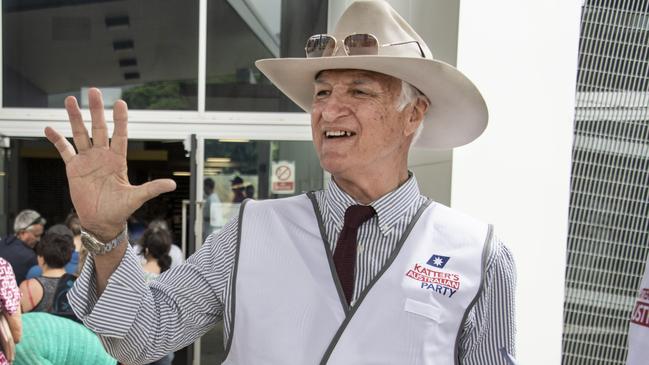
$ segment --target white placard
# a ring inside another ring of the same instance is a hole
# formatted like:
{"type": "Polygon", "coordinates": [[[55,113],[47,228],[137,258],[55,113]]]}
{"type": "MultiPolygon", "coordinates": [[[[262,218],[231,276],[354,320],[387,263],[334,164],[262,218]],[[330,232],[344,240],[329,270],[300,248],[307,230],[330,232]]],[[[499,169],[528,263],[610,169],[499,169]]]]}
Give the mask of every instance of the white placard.
{"type": "Polygon", "coordinates": [[[271,167],[271,193],[276,194],[295,194],[295,161],[280,161],[278,162],[272,162],[271,167]]]}

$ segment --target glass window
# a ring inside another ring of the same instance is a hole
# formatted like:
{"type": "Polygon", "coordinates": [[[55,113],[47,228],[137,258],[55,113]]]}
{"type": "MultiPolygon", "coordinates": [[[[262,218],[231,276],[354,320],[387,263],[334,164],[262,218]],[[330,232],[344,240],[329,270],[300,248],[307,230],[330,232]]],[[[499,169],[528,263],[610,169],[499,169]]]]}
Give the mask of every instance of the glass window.
{"type": "MultiPolygon", "coordinates": [[[[247,198],[258,200],[285,197],[323,188],[323,172],[312,143],[308,141],[262,141],[226,140],[205,140],[204,148],[203,215],[203,241],[211,233],[217,231],[234,216],[238,214],[241,201],[247,198]]],[[[219,321],[217,325],[201,337],[200,364],[218,364],[225,360],[223,332],[223,322],[219,321]]]]}
{"type": "Polygon", "coordinates": [[[312,143],[308,141],[243,141],[205,140],[204,178],[203,233],[203,240],[212,232],[224,226],[239,210],[240,203],[247,198],[262,200],[296,195],[308,191],[322,189],[323,183],[323,173],[312,143]]]}
{"type": "Polygon", "coordinates": [[[115,99],[124,98],[132,109],[183,109],[195,110],[197,106],[198,34],[198,0],[132,0],[116,1],[94,0],[61,0],[55,1],[33,0],[4,0],[3,5],[3,106],[8,107],[43,107],[62,108],[65,95],[76,95],[82,103],[86,103],[84,88],[96,86],[103,90],[106,104],[110,106],[115,99]]]}
{"type": "Polygon", "coordinates": [[[210,0],[208,4],[207,25],[206,110],[237,111],[301,111],[301,109],[281,94],[254,66],[254,62],[259,59],[281,57],[304,57],[304,43],[311,34],[326,33],[328,0],[210,0]]]}

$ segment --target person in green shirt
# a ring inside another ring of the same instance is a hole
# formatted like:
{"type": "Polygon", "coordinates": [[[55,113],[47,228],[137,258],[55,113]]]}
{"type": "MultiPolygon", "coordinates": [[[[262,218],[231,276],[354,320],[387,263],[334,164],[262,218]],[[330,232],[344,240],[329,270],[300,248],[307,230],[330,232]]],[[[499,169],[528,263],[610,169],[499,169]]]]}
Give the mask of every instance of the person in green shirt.
{"type": "Polygon", "coordinates": [[[44,312],[24,313],[22,317],[23,325],[23,335],[21,341],[16,346],[16,355],[13,365],[115,365],[117,361],[108,355],[104,349],[98,337],[83,325],[68,319],[44,312]]]}

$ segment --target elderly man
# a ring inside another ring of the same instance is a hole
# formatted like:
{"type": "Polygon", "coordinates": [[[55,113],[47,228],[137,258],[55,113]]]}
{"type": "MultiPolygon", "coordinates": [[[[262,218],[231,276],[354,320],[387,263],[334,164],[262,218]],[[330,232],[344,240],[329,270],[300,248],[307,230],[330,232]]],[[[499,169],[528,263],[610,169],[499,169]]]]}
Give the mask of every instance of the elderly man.
{"type": "Polygon", "coordinates": [[[43,233],[46,221],[37,211],[27,209],[20,212],[16,217],[14,221],[14,235],[10,235],[4,238],[0,242],[0,257],[2,257],[11,264],[15,274],[17,286],[24,280],[29,269],[38,263],[34,248],[39,241],[43,233]]]}
{"type": "Polygon", "coordinates": [[[290,98],[311,114],[313,139],[322,167],[333,174],[329,189],[285,199],[243,203],[239,216],[207,240],[196,254],[149,285],[145,285],[138,262],[126,242],[125,221],[130,214],[148,199],[175,188],[172,180],[158,180],[136,187],[129,184],[126,173],[127,115],[125,102],[119,100],[114,107],[114,134],[109,144],[100,92],[89,90],[93,137],[91,142],[75,99],[65,99],[78,153],[64,137],[48,127],[46,134],[66,163],[71,195],[84,229],[84,243],[92,254],[69,299],[84,324],[100,335],[110,353],[125,363],[144,363],[189,344],[223,318],[226,342],[226,364],[508,364],[514,351],[514,268],[510,253],[494,235],[491,227],[421,196],[414,175],[407,170],[407,153],[418,133],[421,146],[450,148],[472,141],[486,128],[487,113],[484,101],[472,83],[455,68],[434,60],[424,41],[385,1],[361,1],[353,3],[342,16],[333,35],[315,35],[306,42],[307,58],[260,60],[256,65],[290,98]]]}

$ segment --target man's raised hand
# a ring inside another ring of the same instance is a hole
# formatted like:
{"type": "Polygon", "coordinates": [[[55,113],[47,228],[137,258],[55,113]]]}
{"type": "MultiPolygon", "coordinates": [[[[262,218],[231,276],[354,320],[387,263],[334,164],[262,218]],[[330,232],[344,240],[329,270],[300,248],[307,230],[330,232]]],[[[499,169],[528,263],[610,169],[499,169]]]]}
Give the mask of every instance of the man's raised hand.
{"type": "Polygon", "coordinates": [[[112,138],[109,142],[108,131],[104,116],[104,108],[101,93],[98,89],[92,88],[88,91],[89,105],[92,123],[92,140],[88,134],[76,99],[70,96],[65,99],[65,104],[73,134],[73,139],[77,150],[59,133],[48,126],[45,130],[45,134],[49,141],[55,146],[65,163],[71,198],[82,226],[102,239],[107,241],[117,236],[124,228],[127,218],[145,202],[163,193],[174,190],[176,186],[172,179],[159,179],[137,186],[131,185],[128,180],[126,159],[128,139],[127,134],[127,105],[122,99],[115,103],[113,109],[114,129],[112,138]]]}

